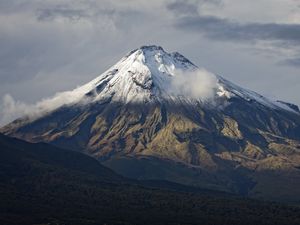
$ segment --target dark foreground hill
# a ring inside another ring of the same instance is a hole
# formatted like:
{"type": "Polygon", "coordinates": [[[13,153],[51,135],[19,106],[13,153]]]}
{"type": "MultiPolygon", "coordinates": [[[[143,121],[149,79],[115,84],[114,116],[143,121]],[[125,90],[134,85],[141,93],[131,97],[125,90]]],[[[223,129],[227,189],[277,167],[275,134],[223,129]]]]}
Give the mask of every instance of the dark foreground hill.
{"type": "Polygon", "coordinates": [[[76,225],[121,224],[160,224],[164,225],[171,224],[209,224],[213,225],[222,224],[234,225],[239,224],[268,224],[272,225],[281,224],[300,224],[300,208],[296,206],[291,206],[280,204],[240,198],[229,195],[198,190],[193,192],[162,189],[157,188],[155,184],[148,182],[148,188],[132,181],[126,180],[104,167],[96,160],[80,153],[64,150],[45,144],[32,144],[0,135],[0,224],[7,225],[14,224],[18,225],[37,224],[76,225]]]}

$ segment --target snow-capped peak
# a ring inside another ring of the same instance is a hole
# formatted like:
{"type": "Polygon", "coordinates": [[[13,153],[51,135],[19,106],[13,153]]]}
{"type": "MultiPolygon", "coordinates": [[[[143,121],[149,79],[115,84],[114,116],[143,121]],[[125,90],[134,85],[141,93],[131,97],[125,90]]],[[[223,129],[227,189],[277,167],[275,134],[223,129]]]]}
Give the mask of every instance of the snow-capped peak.
{"type": "MultiPolygon", "coordinates": [[[[254,92],[242,88],[230,82],[223,78],[198,67],[178,52],[172,53],[168,53],[160,46],[150,45],[152,46],[143,46],[130,52],[112,67],[92,81],[72,91],[62,93],[47,101],[45,105],[55,105],[55,101],[70,104],[98,102],[111,102],[136,103],[143,103],[159,101],[175,101],[190,103],[201,103],[215,105],[235,97],[249,102],[253,101],[267,107],[278,108],[291,111],[296,112],[295,108],[281,102],[270,100],[254,92]],[[67,100],[63,100],[65,96],[67,100]]],[[[54,108],[60,107],[58,105],[54,108]]]]}
{"type": "Polygon", "coordinates": [[[115,101],[121,101],[126,103],[131,102],[147,102],[156,99],[170,97],[176,95],[173,87],[173,80],[177,77],[179,73],[197,71],[198,68],[186,58],[177,52],[173,53],[166,53],[163,48],[159,46],[143,46],[138,49],[132,51],[123,58],[116,64],[98,77],[86,85],[82,87],[86,92],[87,96],[93,97],[95,101],[107,100],[108,99],[115,101]]]}

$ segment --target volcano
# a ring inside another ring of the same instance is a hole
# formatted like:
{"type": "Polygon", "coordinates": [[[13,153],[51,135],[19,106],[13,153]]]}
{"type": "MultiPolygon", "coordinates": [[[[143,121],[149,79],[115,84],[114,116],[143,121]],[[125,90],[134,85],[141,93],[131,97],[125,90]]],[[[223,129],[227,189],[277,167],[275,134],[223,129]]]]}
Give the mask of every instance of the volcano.
{"type": "Polygon", "coordinates": [[[16,120],[2,128],[0,132],[31,142],[46,142],[64,148],[83,152],[96,158],[115,171],[130,178],[149,180],[165,180],[204,188],[220,190],[258,197],[296,201],[300,201],[300,111],[296,105],[267,98],[259,94],[236,85],[222,77],[198,67],[178,52],[168,53],[160,46],[144,46],[130,52],[117,63],[92,81],[71,91],[61,93],[47,100],[37,108],[37,112],[16,120]]]}

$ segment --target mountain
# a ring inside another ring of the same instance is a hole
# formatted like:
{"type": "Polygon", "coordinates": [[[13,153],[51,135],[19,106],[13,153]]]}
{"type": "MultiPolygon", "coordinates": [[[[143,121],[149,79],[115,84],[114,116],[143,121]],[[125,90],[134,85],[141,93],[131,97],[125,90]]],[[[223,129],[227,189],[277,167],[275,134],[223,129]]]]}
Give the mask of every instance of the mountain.
{"type": "Polygon", "coordinates": [[[156,182],[147,182],[146,187],[138,182],[122,178],[103,166],[96,160],[81,153],[61,149],[47,144],[37,143],[28,143],[14,138],[10,138],[0,134],[0,224],[13,225],[21,224],[26,225],[38,224],[61,225],[85,225],[108,224],[116,225],[133,224],[150,224],[154,225],[171,224],[200,224],[210,225],[215,224],[229,224],[236,225],[257,223],[262,224],[293,225],[299,224],[300,207],[268,202],[263,202],[220,193],[200,190],[188,191],[176,191],[158,187],[156,182]]]}
{"type": "Polygon", "coordinates": [[[199,187],[236,193],[262,198],[293,201],[300,201],[300,113],[297,105],[269,99],[254,92],[238,86],[223,78],[198,67],[179,53],[167,53],[163,48],[156,46],[144,46],[129,53],[112,67],[92,81],[71,91],[59,94],[39,107],[38,112],[10,123],[0,130],[4,134],[33,142],[47,142],[63,148],[84,152],[98,159],[105,165],[124,176],[143,180],[152,179],[165,180],[199,187]]]}

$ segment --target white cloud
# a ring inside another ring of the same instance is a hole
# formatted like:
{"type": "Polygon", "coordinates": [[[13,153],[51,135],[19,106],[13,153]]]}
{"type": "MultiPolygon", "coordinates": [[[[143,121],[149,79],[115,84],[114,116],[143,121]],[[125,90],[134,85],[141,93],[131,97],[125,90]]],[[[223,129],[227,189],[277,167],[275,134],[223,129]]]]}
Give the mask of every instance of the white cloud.
{"type": "MultiPolygon", "coordinates": [[[[77,100],[82,99],[86,92],[85,88],[78,88],[71,91],[56,93],[53,97],[42,100],[34,104],[29,104],[16,100],[9,94],[5,94],[2,100],[1,106],[0,117],[0,125],[4,125],[8,123],[17,118],[20,118],[25,116],[31,118],[37,118],[64,105],[68,105],[79,101],[77,100]]],[[[86,101],[80,101],[81,104],[85,104],[89,102],[87,98],[86,101]]]]}
{"type": "Polygon", "coordinates": [[[175,90],[178,94],[186,96],[190,96],[191,98],[205,100],[213,97],[217,88],[217,80],[216,76],[212,73],[204,69],[198,69],[194,71],[176,71],[171,84],[172,90],[175,90]]]}
{"type": "Polygon", "coordinates": [[[1,114],[0,125],[4,125],[9,122],[26,114],[32,114],[35,110],[35,106],[33,105],[29,105],[19,101],[14,100],[14,99],[11,95],[7,94],[3,96],[1,107],[1,114]]]}

